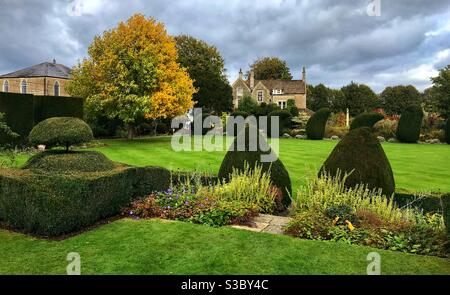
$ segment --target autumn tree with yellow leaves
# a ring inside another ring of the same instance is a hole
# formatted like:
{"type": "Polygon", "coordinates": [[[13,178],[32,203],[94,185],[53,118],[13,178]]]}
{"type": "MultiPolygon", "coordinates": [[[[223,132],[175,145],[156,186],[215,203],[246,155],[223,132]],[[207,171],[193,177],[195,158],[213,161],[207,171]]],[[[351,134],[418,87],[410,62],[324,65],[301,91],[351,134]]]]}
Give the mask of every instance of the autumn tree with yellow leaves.
{"type": "Polygon", "coordinates": [[[196,90],[186,70],[177,63],[178,58],[175,39],[166,32],[164,25],[151,18],[147,20],[142,14],[135,14],[125,23],[121,22],[116,28],[105,32],[100,36],[96,36],[88,51],[89,57],[80,62],[72,71],[72,78],[67,88],[71,95],[86,98],[87,107],[93,112],[104,115],[112,119],[117,117],[124,122],[128,129],[128,137],[132,138],[134,125],[137,119],[143,117],[151,119],[169,118],[186,113],[194,104],[192,97],[196,90]]]}

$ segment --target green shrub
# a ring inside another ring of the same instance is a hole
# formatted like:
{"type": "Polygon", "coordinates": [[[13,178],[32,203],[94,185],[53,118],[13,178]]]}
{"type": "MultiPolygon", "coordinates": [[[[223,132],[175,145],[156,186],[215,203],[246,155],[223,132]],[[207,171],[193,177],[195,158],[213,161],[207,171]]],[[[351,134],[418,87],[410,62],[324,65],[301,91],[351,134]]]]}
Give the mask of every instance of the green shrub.
{"type": "Polygon", "coordinates": [[[292,125],[292,116],[290,112],[286,110],[278,110],[271,112],[268,116],[268,124],[267,129],[268,127],[267,134],[270,136],[272,136],[271,132],[272,128],[271,129],[273,117],[279,117],[279,128],[278,133],[280,137],[284,134],[282,132],[287,129],[291,129],[292,125]]]}
{"type": "Polygon", "coordinates": [[[441,196],[440,194],[434,194],[432,193],[428,194],[416,193],[400,192],[396,192],[394,196],[394,201],[398,207],[403,208],[414,208],[421,211],[425,213],[442,213],[441,196]]]}
{"type": "Polygon", "coordinates": [[[252,204],[258,207],[260,213],[272,213],[276,207],[276,191],[272,189],[272,186],[269,174],[262,171],[262,168],[257,166],[253,169],[250,169],[247,163],[242,171],[234,169],[228,183],[221,183],[214,186],[204,187],[200,189],[199,194],[205,192],[221,199],[229,201],[237,201],[252,204]]]}
{"type": "Polygon", "coordinates": [[[329,108],[323,108],[319,110],[308,120],[307,126],[306,124],[306,133],[309,139],[316,140],[322,140],[324,136],[326,124],[328,119],[331,114],[331,112],[329,108]]]}
{"type": "Polygon", "coordinates": [[[397,133],[397,137],[401,142],[410,143],[415,143],[419,140],[421,127],[424,114],[420,106],[408,106],[402,113],[400,120],[398,124],[397,133]]]}
{"type": "Polygon", "coordinates": [[[110,160],[104,155],[101,153],[92,151],[72,152],[66,152],[57,150],[53,150],[37,154],[31,157],[25,164],[23,168],[57,173],[86,172],[96,172],[112,170],[116,167],[116,164],[110,160]]]}
{"type": "Polygon", "coordinates": [[[374,125],[378,122],[384,119],[384,115],[374,112],[370,113],[364,113],[359,115],[355,117],[350,126],[350,130],[351,130],[362,127],[366,127],[373,128],[374,125]]]}
{"type": "Polygon", "coordinates": [[[350,131],[338,145],[334,149],[320,170],[319,175],[322,175],[325,171],[333,176],[337,175],[339,171],[352,174],[346,180],[346,187],[355,187],[360,184],[367,184],[370,189],[381,189],[385,195],[390,196],[395,192],[395,184],[392,169],[388,159],[381,145],[378,140],[372,132],[370,128],[364,127],[350,131]]]}
{"type": "Polygon", "coordinates": [[[386,119],[378,122],[374,125],[374,130],[376,135],[384,137],[387,140],[396,137],[396,132],[398,125],[398,121],[394,120],[386,119]]]}
{"type": "Polygon", "coordinates": [[[244,111],[236,111],[231,115],[234,117],[242,116],[244,119],[248,117],[249,115],[250,114],[244,111]]]}
{"type": "Polygon", "coordinates": [[[325,212],[331,207],[335,206],[346,205],[354,211],[363,209],[372,211],[388,222],[399,222],[403,220],[412,219],[410,210],[400,210],[396,205],[392,199],[383,195],[380,189],[375,189],[371,188],[367,185],[359,185],[349,189],[346,184],[351,175],[347,173],[343,175],[339,170],[336,175],[324,174],[313,177],[309,180],[307,186],[303,187],[298,191],[293,203],[293,212],[300,212],[308,211],[317,212],[325,212]]]}
{"type": "Polygon", "coordinates": [[[449,143],[450,145],[450,119],[448,119],[445,126],[445,139],[448,145],[449,143]]]}
{"type": "Polygon", "coordinates": [[[127,206],[133,198],[148,194],[155,190],[167,189],[170,179],[166,179],[165,185],[157,178],[153,184],[151,176],[168,175],[168,171],[162,168],[145,168],[143,173],[142,168],[124,167],[119,166],[109,171],[84,173],[80,172],[70,174],[54,173],[35,173],[31,170],[5,169],[0,169],[0,219],[4,220],[11,227],[30,233],[46,236],[56,236],[85,228],[102,219],[118,214],[123,206],[127,206]],[[146,173],[148,169],[158,169],[150,174],[146,173]]]}
{"type": "Polygon", "coordinates": [[[87,142],[93,140],[93,136],[91,128],[85,122],[80,119],[71,117],[53,117],[55,118],[46,119],[35,126],[30,133],[29,138],[30,142],[34,145],[44,144],[49,148],[57,146],[65,146],[67,151],[71,145],[87,142]]]}
{"type": "Polygon", "coordinates": [[[265,172],[269,171],[271,178],[272,184],[282,191],[284,205],[288,206],[291,202],[290,198],[292,191],[291,181],[287,170],[279,158],[272,162],[261,162],[261,156],[267,156],[272,155],[276,157],[270,147],[264,139],[261,134],[258,134],[255,151],[251,150],[250,151],[249,128],[245,128],[245,132],[241,132],[239,136],[234,141],[222,162],[218,175],[219,179],[222,180],[229,181],[234,169],[243,171],[247,162],[251,170],[257,166],[261,166],[264,173],[265,172]],[[242,147],[242,151],[238,151],[238,143],[241,139],[240,136],[245,136],[244,142],[246,147],[242,147]]]}
{"type": "Polygon", "coordinates": [[[444,220],[447,231],[447,232],[450,236],[450,194],[445,194],[447,195],[443,195],[441,198],[443,213],[444,220]]]}
{"type": "Polygon", "coordinates": [[[292,117],[297,117],[299,115],[299,111],[296,105],[296,103],[294,99],[290,99],[287,101],[287,105],[286,109],[291,113],[292,117]]]}

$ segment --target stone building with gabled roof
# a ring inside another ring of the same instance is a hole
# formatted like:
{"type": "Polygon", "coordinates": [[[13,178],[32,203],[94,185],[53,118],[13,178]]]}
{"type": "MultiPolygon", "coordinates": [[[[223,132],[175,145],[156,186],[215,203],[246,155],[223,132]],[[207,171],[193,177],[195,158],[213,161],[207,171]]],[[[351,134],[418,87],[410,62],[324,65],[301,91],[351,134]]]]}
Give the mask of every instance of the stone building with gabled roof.
{"type": "Polygon", "coordinates": [[[259,103],[274,103],[284,110],[287,106],[287,101],[292,99],[300,110],[306,109],[307,90],[306,77],[306,70],[303,66],[302,76],[302,80],[255,80],[253,70],[247,79],[243,78],[242,70],[240,70],[238,79],[232,84],[233,92],[233,102],[234,108],[237,108],[244,96],[250,96],[259,103]]]}
{"type": "Polygon", "coordinates": [[[65,88],[67,81],[69,81],[71,69],[66,66],[61,64],[57,64],[55,60],[52,62],[45,62],[10,73],[2,75],[0,75],[0,92],[7,92],[29,94],[49,96],[69,96],[65,88]]]}

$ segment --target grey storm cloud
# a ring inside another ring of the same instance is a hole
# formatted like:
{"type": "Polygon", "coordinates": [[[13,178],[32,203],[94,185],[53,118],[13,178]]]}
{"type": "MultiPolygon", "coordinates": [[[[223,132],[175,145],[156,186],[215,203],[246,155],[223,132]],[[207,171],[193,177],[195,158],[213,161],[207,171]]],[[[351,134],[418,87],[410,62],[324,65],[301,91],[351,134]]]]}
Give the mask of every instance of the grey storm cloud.
{"type": "Polygon", "coordinates": [[[277,56],[287,61],[294,76],[299,78],[302,66],[307,66],[308,82],[315,84],[322,83],[334,87],[339,87],[353,81],[368,84],[378,91],[389,85],[402,84],[412,84],[422,89],[430,85],[430,77],[436,74],[438,69],[450,63],[450,7],[447,0],[370,0],[346,0],[342,1],[322,0],[257,0],[253,1],[221,0],[69,0],[0,0],[0,74],[45,61],[54,59],[71,67],[87,55],[87,48],[94,37],[124,21],[135,13],[141,13],[164,23],[171,35],[188,34],[214,45],[219,49],[225,59],[230,81],[235,80],[239,68],[247,69],[249,64],[257,58],[265,56],[277,56]],[[369,16],[366,9],[370,3],[381,3],[380,16],[369,16]]]}

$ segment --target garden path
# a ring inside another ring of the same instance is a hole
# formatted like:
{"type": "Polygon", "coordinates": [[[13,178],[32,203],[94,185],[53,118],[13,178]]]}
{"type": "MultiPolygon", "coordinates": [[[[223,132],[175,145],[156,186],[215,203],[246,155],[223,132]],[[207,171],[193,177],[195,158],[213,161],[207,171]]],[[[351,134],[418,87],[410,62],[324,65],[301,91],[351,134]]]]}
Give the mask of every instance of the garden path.
{"type": "Polygon", "coordinates": [[[286,226],[292,219],[288,217],[269,215],[265,214],[261,214],[252,220],[248,226],[234,225],[230,227],[257,232],[262,232],[276,234],[284,234],[283,227],[286,226]]]}

